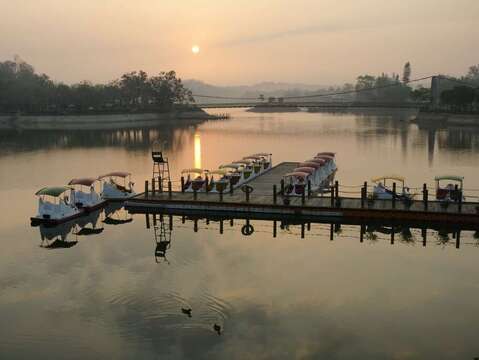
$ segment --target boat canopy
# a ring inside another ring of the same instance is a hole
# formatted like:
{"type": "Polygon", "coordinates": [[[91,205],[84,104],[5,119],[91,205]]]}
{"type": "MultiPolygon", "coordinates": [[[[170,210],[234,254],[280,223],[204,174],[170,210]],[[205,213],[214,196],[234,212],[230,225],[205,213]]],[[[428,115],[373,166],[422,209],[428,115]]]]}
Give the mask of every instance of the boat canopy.
{"type": "Polygon", "coordinates": [[[294,169],[294,172],[302,172],[312,174],[317,170],[313,167],[309,167],[303,166],[305,167],[299,167],[294,169]]]}
{"type": "Polygon", "coordinates": [[[463,176],[447,175],[443,175],[441,176],[436,176],[435,179],[437,181],[445,180],[449,180],[461,182],[465,179],[464,178],[463,176]]]}
{"type": "Polygon", "coordinates": [[[204,170],[199,168],[192,168],[190,169],[185,169],[180,172],[183,174],[188,173],[201,174],[205,171],[204,170]]]}
{"type": "Polygon", "coordinates": [[[387,176],[383,176],[375,178],[372,179],[373,182],[377,183],[381,181],[390,180],[396,180],[403,183],[405,182],[405,178],[401,176],[397,175],[391,175],[387,176]]]}
{"type": "Polygon", "coordinates": [[[35,195],[39,196],[41,195],[45,195],[49,196],[58,197],[65,192],[72,189],[70,188],[72,187],[64,186],[58,186],[54,187],[46,187],[39,190],[35,195]]]}
{"type": "Polygon", "coordinates": [[[225,175],[229,172],[227,170],[223,169],[217,169],[219,170],[215,170],[208,173],[212,175],[218,174],[216,175],[225,175]]]}
{"type": "Polygon", "coordinates": [[[251,156],[255,156],[264,157],[270,156],[273,154],[269,153],[256,153],[258,154],[254,154],[251,156]]]}
{"type": "Polygon", "coordinates": [[[252,163],[252,161],[251,160],[243,159],[241,160],[235,161],[232,163],[237,164],[241,164],[248,165],[252,163]]]}
{"type": "Polygon", "coordinates": [[[304,161],[307,162],[311,162],[316,163],[322,165],[324,165],[326,162],[326,160],[317,158],[313,159],[311,159],[304,161]]]}
{"type": "Polygon", "coordinates": [[[310,175],[311,174],[304,172],[296,171],[294,172],[285,174],[284,177],[295,177],[302,178],[304,179],[310,175]]]}
{"type": "Polygon", "coordinates": [[[334,160],[334,156],[326,155],[316,155],[315,158],[316,159],[334,160]]]}
{"type": "Polygon", "coordinates": [[[118,177],[125,178],[131,175],[131,173],[127,172],[117,171],[115,172],[111,172],[103,175],[98,178],[101,179],[107,177],[118,177]]]}
{"type": "Polygon", "coordinates": [[[316,162],[306,161],[308,162],[303,162],[299,164],[299,167],[309,167],[317,169],[321,167],[322,165],[320,163],[316,162]]]}
{"type": "Polygon", "coordinates": [[[237,170],[242,167],[244,166],[240,164],[223,164],[225,165],[220,165],[219,169],[229,168],[237,170]]]}
{"type": "Polygon", "coordinates": [[[252,159],[255,160],[261,160],[262,158],[261,156],[251,155],[249,156],[247,156],[242,159],[245,160],[252,159]]]}
{"type": "Polygon", "coordinates": [[[76,179],[72,179],[68,184],[69,185],[79,185],[90,186],[98,179],[94,178],[74,178],[76,179]]]}
{"type": "Polygon", "coordinates": [[[335,157],[335,153],[333,152],[321,152],[317,154],[317,156],[321,156],[325,155],[333,157],[335,157]]]}

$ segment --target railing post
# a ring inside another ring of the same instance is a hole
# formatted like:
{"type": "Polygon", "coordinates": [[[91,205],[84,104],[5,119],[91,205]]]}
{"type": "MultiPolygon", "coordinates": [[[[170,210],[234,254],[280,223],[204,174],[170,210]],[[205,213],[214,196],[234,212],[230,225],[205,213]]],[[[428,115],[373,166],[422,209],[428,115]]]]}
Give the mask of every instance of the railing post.
{"type": "Polygon", "coordinates": [[[365,200],[367,200],[368,194],[368,190],[367,192],[368,186],[368,184],[365,180],[364,184],[364,188],[365,192],[364,197],[365,195],[365,200]]]}
{"type": "Polygon", "coordinates": [[[160,176],[158,179],[158,189],[161,194],[163,191],[163,184],[162,179],[160,176]]]}
{"type": "Polygon", "coordinates": [[[277,202],[277,187],[275,183],[273,186],[273,204],[276,204],[277,202]]]}
{"type": "Polygon", "coordinates": [[[331,203],[331,207],[334,207],[334,200],[335,200],[334,198],[335,190],[333,186],[331,186],[330,191],[331,197],[330,195],[331,203]]]}
{"type": "Polygon", "coordinates": [[[311,181],[312,180],[308,179],[307,188],[308,193],[308,197],[311,197],[311,191],[312,193],[311,185],[311,181]]]}
{"type": "Polygon", "coordinates": [[[462,189],[460,190],[459,191],[459,196],[458,211],[461,212],[462,212],[462,207],[463,197],[463,193],[462,189]]]}
{"type": "Polygon", "coordinates": [[[424,210],[427,211],[428,209],[428,192],[427,185],[425,182],[423,185],[423,198],[424,210]]]}
{"type": "Polygon", "coordinates": [[[246,202],[249,202],[249,187],[250,186],[246,187],[245,192],[246,198],[246,202]]]}
{"type": "Polygon", "coordinates": [[[339,183],[336,179],[335,184],[335,203],[336,207],[340,207],[339,189],[339,183]]]}
{"type": "Polygon", "coordinates": [[[281,179],[280,184],[281,195],[284,196],[285,186],[285,184],[284,179],[281,179]]]}
{"type": "Polygon", "coordinates": [[[396,184],[397,183],[393,182],[392,197],[392,206],[394,210],[396,206],[396,184]]]}
{"type": "Polygon", "coordinates": [[[185,188],[183,187],[185,187],[185,183],[184,178],[185,177],[181,176],[181,192],[183,193],[185,192],[185,188]]]}
{"type": "Polygon", "coordinates": [[[209,191],[209,179],[207,175],[205,177],[205,192],[208,193],[209,191]]]}
{"type": "Polygon", "coordinates": [[[365,188],[363,187],[361,187],[361,208],[364,208],[365,202],[365,188]]]}
{"type": "Polygon", "coordinates": [[[155,186],[156,188],[155,184],[155,180],[156,179],[152,178],[152,183],[151,181],[152,189],[152,195],[155,196],[155,190],[156,192],[155,186]]]}
{"type": "Polygon", "coordinates": [[[145,198],[148,198],[149,194],[148,195],[149,188],[148,183],[149,185],[148,180],[146,180],[145,183],[145,198]]]}
{"type": "Polygon", "coordinates": [[[219,196],[220,202],[223,202],[223,189],[220,189],[219,196]]]}
{"type": "Polygon", "coordinates": [[[172,185],[171,181],[168,181],[168,195],[171,200],[172,194],[172,185]]]}

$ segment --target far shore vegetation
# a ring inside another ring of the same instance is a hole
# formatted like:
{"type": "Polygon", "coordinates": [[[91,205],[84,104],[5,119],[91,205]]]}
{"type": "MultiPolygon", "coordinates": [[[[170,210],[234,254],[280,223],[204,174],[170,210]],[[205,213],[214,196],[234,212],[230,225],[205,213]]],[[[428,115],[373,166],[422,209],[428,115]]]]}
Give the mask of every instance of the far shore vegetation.
{"type": "MultiPolygon", "coordinates": [[[[162,72],[151,77],[143,70],[125,73],[121,77],[106,84],[96,84],[86,81],[71,85],[51,80],[47,74],[38,74],[31,65],[16,56],[13,61],[8,60],[0,63],[0,114],[84,114],[154,112],[169,112],[173,110],[197,110],[192,92],[186,87],[174,71],[162,72]]],[[[407,62],[404,66],[401,74],[359,75],[354,84],[312,90],[286,89],[274,94],[260,93],[257,101],[272,105],[281,103],[289,97],[319,94],[343,93],[339,95],[308,98],[307,101],[343,102],[406,103],[411,102],[423,104],[425,109],[431,101],[431,88],[409,82],[413,79],[411,63],[407,62]]],[[[479,64],[470,67],[467,73],[460,77],[443,76],[440,82],[440,109],[444,111],[457,112],[479,112],[479,64]]],[[[219,93],[214,96],[224,95],[219,93]]]]}
{"type": "Polygon", "coordinates": [[[94,84],[88,81],[83,81],[77,84],[69,85],[51,80],[48,75],[36,73],[33,66],[16,57],[14,61],[8,61],[0,62],[0,113],[60,114],[142,112],[148,111],[167,112],[180,108],[189,108],[194,101],[191,92],[184,87],[181,80],[174,71],[162,72],[154,76],[150,76],[144,71],[136,71],[123,74],[120,78],[105,84],[94,84]]]}

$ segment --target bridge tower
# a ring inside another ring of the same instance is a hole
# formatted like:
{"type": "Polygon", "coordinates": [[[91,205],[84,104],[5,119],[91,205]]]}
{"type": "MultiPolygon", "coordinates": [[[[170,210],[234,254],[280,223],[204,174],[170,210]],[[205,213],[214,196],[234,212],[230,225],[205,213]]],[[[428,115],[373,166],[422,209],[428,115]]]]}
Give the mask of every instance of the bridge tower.
{"type": "Polygon", "coordinates": [[[439,107],[440,103],[440,76],[433,76],[431,79],[431,105],[432,109],[436,109],[439,107]]]}

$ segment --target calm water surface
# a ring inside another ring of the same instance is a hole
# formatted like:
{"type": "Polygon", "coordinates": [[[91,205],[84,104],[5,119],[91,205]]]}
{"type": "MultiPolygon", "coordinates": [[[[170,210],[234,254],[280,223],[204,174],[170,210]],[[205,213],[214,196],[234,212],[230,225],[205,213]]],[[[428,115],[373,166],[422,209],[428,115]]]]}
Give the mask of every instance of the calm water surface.
{"type": "Polygon", "coordinates": [[[408,114],[353,115],[349,114],[257,114],[231,109],[232,120],[191,124],[186,122],[147,129],[111,130],[0,131],[0,241],[0,359],[114,358],[123,359],[163,358],[180,359],[428,359],[471,359],[479,355],[477,332],[479,322],[478,233],[463,231],[461,248],[456,250],[451,233],[428,230],[428,246],[422,247],[420,231],[412,229],[410,236],[398,236],[393,247],[387,234],[371,233],[360,244],[357,226],[344,226],[337,230],[331,242],[329,225],[314,224],[301,240],[299,226],[285,226],[273,239],[271,222],[253,221],[255,232],[247,237],[240,233],[245,220],[225,221],[222,235],[218,221],[199,220],[196,233],[193,221],[174,217],[171,230],[168,216],[147,230],[144,216],[108,209],[117,224],[103,223],[107,215],[103,211],[79,222],[54,229],[31,228],[28,218],[36,212],[35,192],[43,186],[64,184],[74,177],[94,176],[113,170],[131,170],[139,187],[151,174],[151,149],[155,140],[165,141],[174,179],[178,179],[181,169],[189,167],[212,168],[254,152],[272,151],[275,162],[307,159],[319,151],[337,151],[338,179],[343,184],[358,185],[374,176],[389,173],[402,173],[413,187],[444,173],[465,175],[465,188],[479,188],[479,128],[437,128],[407,123],[408,114]],[[58,236],[71,243],[67,249],[45,249],[58,236]],[[91,228],[93,223],[102,232],[88,236],[78,234],[82,227],[91,228]],[[161,240],[165,256],[155,256],[156,242],[161,240]],[[224,328],[220,337],[212,330],[215,322],[224,328]],[[193,309],[191,318],[181,313],[181,307],[193,309]]]}

